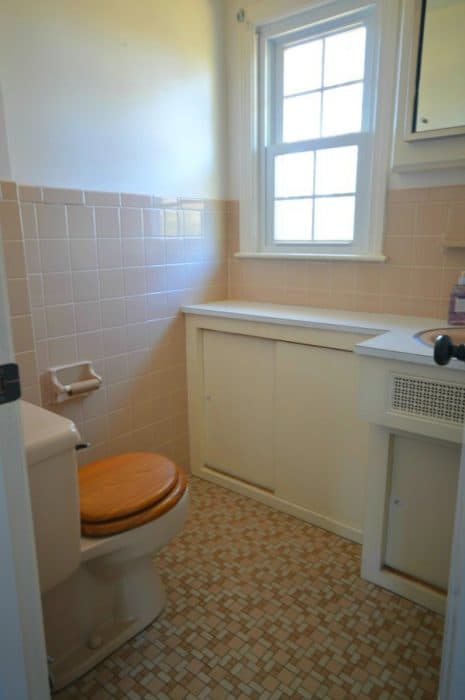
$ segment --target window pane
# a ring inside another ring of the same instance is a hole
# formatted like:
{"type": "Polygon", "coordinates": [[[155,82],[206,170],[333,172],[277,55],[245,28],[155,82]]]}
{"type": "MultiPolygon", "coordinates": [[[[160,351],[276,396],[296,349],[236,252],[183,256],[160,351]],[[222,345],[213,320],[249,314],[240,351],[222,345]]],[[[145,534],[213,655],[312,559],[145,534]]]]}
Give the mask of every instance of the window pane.
{"type": "Polygon", "coordinates": [[[312,234],[312,211],[313,203],[311,199],[300,199],[298,200],[281,200],[275,201],[274,220],[274,237],[276,241],[310,241],[312,234]]]}
{"type": "Polygon", "coordinates": [[[349,241],[353,239],[355,204],[355,197],[329,197],[315,200],[315,222],[314,239],[320,241],[333,241],[338,240],[349,241]]]}
{"type": "Polygon", "coordinates": [[[296,93],[308,91],[320,88],[322,79],[322,54],[323,40],[317,40],[284,49],[284,62],[283,71],[284,95],[291,95],[296,93]]]}
{"type": "Polygon", "coordinates": [[[348,193],[355,192],[356,188],[357,162],[358,150],[357,146],[342,147],[329,149],[323,149],[316,152],[316,172],[315,193],[321,195],[329,194],[348,193]]]}
{"type": "Polygon", "coordinates": [[[320,137],[320,127],[321,93],[311,93],[313,94],[285,98],[283,108],[283,142],[292,142],[320,137]]]}
{"type": "Polygon", "coordinates": [[[347,133],[360,132],[362,123],[362,107],[363,85],[360,83],[353,85],[325,90],[323,94],[323,109],[322,136],[333,136],[347,133]]]}
{"type": "Polygon", "coordinates": [[[275,156],[275,197],[287,197],[313,195],[313,170],[314,152],[300,152],[275,156]]]}
{"type": "Polygon", "coordinates": [[[326,38],[325,43],[324,85],[329,86],[363,79],[364,73],[365,51],[365,43],[366,31],[364,27],[360,27],[355,29],[331,36],[326,38]]]}

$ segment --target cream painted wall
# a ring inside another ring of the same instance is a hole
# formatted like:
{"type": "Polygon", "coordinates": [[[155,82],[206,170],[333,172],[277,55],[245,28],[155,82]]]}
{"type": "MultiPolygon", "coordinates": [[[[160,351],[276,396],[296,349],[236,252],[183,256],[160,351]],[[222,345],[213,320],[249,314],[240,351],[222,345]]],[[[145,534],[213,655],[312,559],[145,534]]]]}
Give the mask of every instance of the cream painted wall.
{"type": "Polygon", "coordinates": [[[241,52],[240,48],[241,38],[240,26],[237,21],[236,14],[241,7],[240,0],[226,0],[225,13],[226,35],[226,56],[227,109],[229,117],[228,122],[228,143],[229,141],[226,179],[228,195],[235,200],[240,198],[240,172],[241,168],[240,153],[240,139],[245,127],[243,123],[242,89],[239,69],[241,52]]]}
{"type": "Polygon", "coordinates": [[[222,178],[224,138],[223,89],[223,0],[78,0],[17,0],[2,4],[2,20],[0,24],[0,86],[3,97],[11,165],[10,173],[6,172],[6,158],[2,151],[1,112],[0,119],[0,174],[28,184],[190,196],[220,196],[224,194],[222,178]]]}
{"type": "Polygon", "coordinates": [[[0,179],[7,180],[11,178],[11,170],[7,138],[3,104],[2,93],[0,89],[0,179]]]}

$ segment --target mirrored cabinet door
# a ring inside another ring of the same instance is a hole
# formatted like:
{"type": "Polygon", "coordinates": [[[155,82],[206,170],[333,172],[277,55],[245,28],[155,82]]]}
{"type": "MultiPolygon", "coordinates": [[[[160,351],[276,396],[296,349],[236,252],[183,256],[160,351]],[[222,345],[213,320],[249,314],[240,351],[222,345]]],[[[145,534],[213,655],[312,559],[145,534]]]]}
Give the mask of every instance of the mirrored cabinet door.
{"type": "Polygon", "coordinates": [[[417,5],[417,15],[415,25],[414,53],[411,60],[410,79],[411,85],[409,107],[406,122],[406,140],[433,138],[465,133],[465,0],[418,0],[417,5]]]}

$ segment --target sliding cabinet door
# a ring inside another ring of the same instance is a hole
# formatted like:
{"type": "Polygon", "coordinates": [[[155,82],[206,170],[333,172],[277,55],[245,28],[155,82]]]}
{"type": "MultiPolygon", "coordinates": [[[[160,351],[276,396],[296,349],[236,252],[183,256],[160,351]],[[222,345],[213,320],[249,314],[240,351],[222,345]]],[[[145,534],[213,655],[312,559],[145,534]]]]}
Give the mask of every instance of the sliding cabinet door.
{"type": "Polygon", "coordinates": [[[353,539],[360,540],[363,520],[364,488],[367,453],[368,425],[357,417],[357,361],[352,352],[326,348],[279,342],[276,351],[276,445],[277,476],[276,495],[305,509],[309,520],[353,539]]]}
{"type": "Polygon", "coordinates": [[[206,466],[273,492],[275,483],[273,444],[274,362],[275,350],[275,341],[242,335],[212,331],[204,331],[204,453],[206,466]]]}

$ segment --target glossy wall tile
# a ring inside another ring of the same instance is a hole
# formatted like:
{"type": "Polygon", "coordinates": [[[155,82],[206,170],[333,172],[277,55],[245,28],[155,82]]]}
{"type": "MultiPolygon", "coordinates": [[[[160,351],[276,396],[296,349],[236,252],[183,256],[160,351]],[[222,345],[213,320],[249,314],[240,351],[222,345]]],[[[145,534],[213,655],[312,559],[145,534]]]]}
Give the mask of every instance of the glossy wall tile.
{"type": "Polygon", "coordinates": [[[226,205],[223,201],[166,199],[145,195],[19,186],[12,182],[1,182],[0,217],[10,302],[11,321],[17,358],[21,368],[24,398],[53,409],[74,420],[84,439],[93,445],[79,456],[86,461],[112,453],[135,449],[152,449],[165,452],[187,467],[188,461],[185,360],[183,318],[178,309],[183,304],[227,297],[227,249],[225,235],[226,205]],[[105,381],[101,389],[89,397],[54,406],[46,377],[47,367],[79,360],[91,359],[105,381]]]}
{"type": "Polygon", "coordinates": [[[48,366],[90,358],[105,379],[102,390],[91,396],[58,408],[75,421],[86,440],[95,417],[104,417],[103,426],[84,460],[128,449],[156,449],[165,451],[185,465],[188,461],[184,327],[179,308],[185,303],[231,298],[375,312],[446,317],[450,290],[465,265],[465,249],[444,249],[443,242],[465,235],[465,186],[455,186],[391,191],[388,196],[384,245],[387,263],[331,262],[236,259],[234,255],[239,245],[239,206],[237,202],[155,197],[150,195],[54,189],[0,182],[0,217],[15,347],[22,372],[24,397],[52,408],[44,373],[48,366]],[[150,418],[140,421],[145,410],[150,418]]]}
{"type": "Polygon", "coordinates": [[[465,239],[465,185],[420,189],[392,190],[388,197],[385,224],[384,253],[387,257],[386,263],[291,261],[244,259],[233,258],[239,246],[238,206],[233,207],[228,222],[228,233],[230,246],[229,267],[229,298],[339,308],[350,310],[446,318],[450,291],[461,270],[465,268],[465,249],[444,248],[445,239],[465,239]]]}

